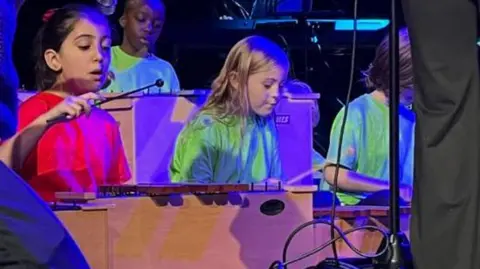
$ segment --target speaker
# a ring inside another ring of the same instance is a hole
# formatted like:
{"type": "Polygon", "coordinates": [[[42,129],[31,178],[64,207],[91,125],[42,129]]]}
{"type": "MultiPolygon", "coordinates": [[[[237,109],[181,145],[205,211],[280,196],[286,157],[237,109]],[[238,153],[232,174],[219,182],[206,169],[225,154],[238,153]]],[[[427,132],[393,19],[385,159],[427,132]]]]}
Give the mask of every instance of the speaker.
{"type": "Polygon", "coordinates": [[[89,265],[77,245],[47,204],[17,175],[2,162],[0,162],[0,268],[17,269],[53,269],[61,269],[65,268],[72,269],[90,269],[89,265]]]}

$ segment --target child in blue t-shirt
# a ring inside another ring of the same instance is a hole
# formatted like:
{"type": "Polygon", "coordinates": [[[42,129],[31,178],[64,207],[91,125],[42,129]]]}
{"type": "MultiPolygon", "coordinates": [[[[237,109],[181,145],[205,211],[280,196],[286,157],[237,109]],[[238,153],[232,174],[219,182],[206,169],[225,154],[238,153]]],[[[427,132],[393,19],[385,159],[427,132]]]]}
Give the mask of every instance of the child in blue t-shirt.
{"type": "MultiPolygon", "coordinates": [[[[325,179],[329,184],[333,185],[338,154],[340,154],[338,181],[338,197],[342,204],[349,205],[388,205],[389,181],[389,151],[389,109],[388,105],[389,93],[389,39],[387,35],[377,48],[375,57],[370,67],[365,73],[366,85],[372,92],[362,95],[350,103],[340,152],[338,152],[342,124],[345,108],[341,110],[335,118],[331,131],[330,144],[324,171],[325,179]]],[[[404,200],[410,200],[413,181],[413,160],[415,116],[411,108],[413,97],[413,73],[408,33],[406,29],[401,29],[399,37],[399,47],[400,51],[399,64],[400,95],[399,122],[399,152],[401,196],[404,200]]]]}
{"type": "Polygon", "coordinates": [[[153,87],[144,92],[148,94],[165,93],[174,93],[180,90],[180,84],[174,69],[171,64],[166,61],[155,56],[152,52],[156,42],[162,30],[165,20],[165,6],[162,0],[126,0],[124,12],[119,22],[123,30],[123,39],[121,45],[112,47],[111,52],[111,66],[110,68],[113,73],[114,79],[108,87],[103,91],[113,93],[120,93],[143,87],[153,83],[158,79],[162,79],[165,83],[161,88],[153,87]]]}

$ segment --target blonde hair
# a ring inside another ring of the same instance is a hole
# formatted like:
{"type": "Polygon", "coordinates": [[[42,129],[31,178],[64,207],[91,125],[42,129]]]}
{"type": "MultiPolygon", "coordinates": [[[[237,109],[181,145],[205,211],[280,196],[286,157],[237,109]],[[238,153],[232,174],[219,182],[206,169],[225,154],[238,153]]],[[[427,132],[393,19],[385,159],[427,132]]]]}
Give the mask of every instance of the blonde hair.
{"type": "Polygon", "coordinates": [[[282,66],[287,72],[289,68],[289,61],[285,52],[274,42],[264,37],[258,36],[249,36],[236,43],[230,51],[222,68],[219,74],[212,84],[212,91],[201,111],[207,111],[217,118],[224,118],[230,115],[245,117],[250,114],[250,107],[247,88],[248,80],[250,75],[263,71],[274,66],[282,66]],[[235,73],[238,78],[238,88],[232,86],[231,77],[235,73]]]}
{"type": "MultiPolygon", "coordinates": [[[[313,93],[313,91],[311,87],[306,83],[302,81],[298,80],[291,80],[287,82],[285,86],[288,93],[295,94],[308,94],[313,93]]],[[[315,127],[319,124],[320,118],[320,113],[317,100],[315,100],[313,110],[312,121],[313,119],[313,127],[315,127]]]]}

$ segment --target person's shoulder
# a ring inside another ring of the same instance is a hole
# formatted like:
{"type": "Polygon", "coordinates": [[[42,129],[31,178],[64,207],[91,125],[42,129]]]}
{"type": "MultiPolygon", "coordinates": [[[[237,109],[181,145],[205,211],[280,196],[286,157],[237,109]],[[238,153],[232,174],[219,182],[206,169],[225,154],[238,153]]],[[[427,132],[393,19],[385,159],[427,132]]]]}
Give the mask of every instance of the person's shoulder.
{"type": "Polygon", "coordinates": [[[115,61],[119,60],[119,56],[121,59],[121,57],[123,54],[120,48],[120,46],[115,46],[111,47],[111,62],[115,62],[115,61]]]}
{"type": "Polygon", "coordinates": [[[229,125],[224,119],[221,119],[214,115],[214,114],[207,111],[201,111],[193,117],[186,125],[182,134],[184,136],[190,137],[211,139],[212,140],[219,139],[221,135],[226,133],[229,125]]]}
{"type": "Polygon", "coordinates": [[[53,107],[57,104],[63,100],[63,98],[59,96],[46,92],[40,92],[36,94],[25,100],[25,101],[21,103],[19,107],[20,113],[23,111],[28,110],[30,111],[34,109],[39,110],[44,110],[46,111],[53,107]]]}
{"type": "Polygon", "coordinates": [[[201,111],[190,121],[188,125],[190,125],[192,129],[206,130],[218,129],[222,127],[223,123],[213,114],[208,112],[202,111],[201,111]]]}
{"type": "MultiPolygon", "coordinates": [[[[354,116],[358,116],[366,113],[371,109],[372,105],[372,98],[370,94],[364,94],[360,96],[351,101],[348,105],[348,115],[354,116]]],[[[343,114],[345,110],[345,106],[340,110],[341,114],[343,114]]]]}
{"type": "MultiPolygon", "coordinates": [[[[354,127],[357,127],[362,125],[365,117],[367,116],[371,106],[371,98],[369,94],[363,94],[352,101],[348,104],[347,119],[347,125],[354,127]]],[[[343,106],[337,114],[334,120],[333,126],[341,126],[346,109],[346,106],[343,106]]]]}
{"type": "Polygon", "coordinates": [[[118,45],[114,46],[113,47],[112,45],[111,50],[112,55],[113,53],[117,53],[121,51],[120,46],[118,45]]]}
{"type": "Polygon", "coordinates": [[[123,51],[120,46],[113,46],[111,49],[111,55],[110,68],[114,73],[119,72],[123,72],[130,69],[143,61],[145,59],[132,56],[123,51]]]}
{"type": "Polygon", "coordinates": [[[174,71],[173,65],[169,62],[157,56],[152,54],[148,59],[149,64],[154,65],[159,69],[165,70],[169,70],[174,71]]]}
{"type": "Polygon", "coordinates": [[[41,92],[27,99],[27,100],[20,104],[18,112],[18,129],[21,130],[24,128],[34,120],[54,107],[64,99],[59,96],[46,92],[41,92]]]}
{"type": "Polygon", "coordinates": [[[117,59],[120,57],[120,59],[123,55],[124,56],[128,54],[124,53],[120,47],[120,46],[116,45],[118,46],[115,46],[111,47],[111,54],[112,60],[117,59]]]}
{"type": "Polygon", "coordinates": [[[356,111],[363,111],[367,109],[371,106],[372,100],[372,98],[370,94],[363,94],[352,101],[349,105],[349,110],[356,111]]]}

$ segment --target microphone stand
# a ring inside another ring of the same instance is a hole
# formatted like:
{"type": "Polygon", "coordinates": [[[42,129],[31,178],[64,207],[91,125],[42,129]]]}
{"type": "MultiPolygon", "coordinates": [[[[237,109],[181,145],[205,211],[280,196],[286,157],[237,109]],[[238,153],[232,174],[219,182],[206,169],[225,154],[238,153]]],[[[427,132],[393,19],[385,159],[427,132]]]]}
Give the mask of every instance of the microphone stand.
{"type": "Polygon", "coordinates": [[[390,148],[389,158],[390,172],[390,204],[389,208],[390,228],[389,238],[384,240],[379,249],[382,249],[387,243],[388,249],[383,256],[373,259],[374,268],[385,269],[413,268],[409,242],[405,234],[400,231],[400,210],[399,201],[400,197],[399,160],[399,97],[400,93],[399,84],[399,31],[397,23],[397,10],[398,0],[391,0],[389,36],[390,89],[389,106],[389,120],[390,124],[389,128],[390,148]]]}

